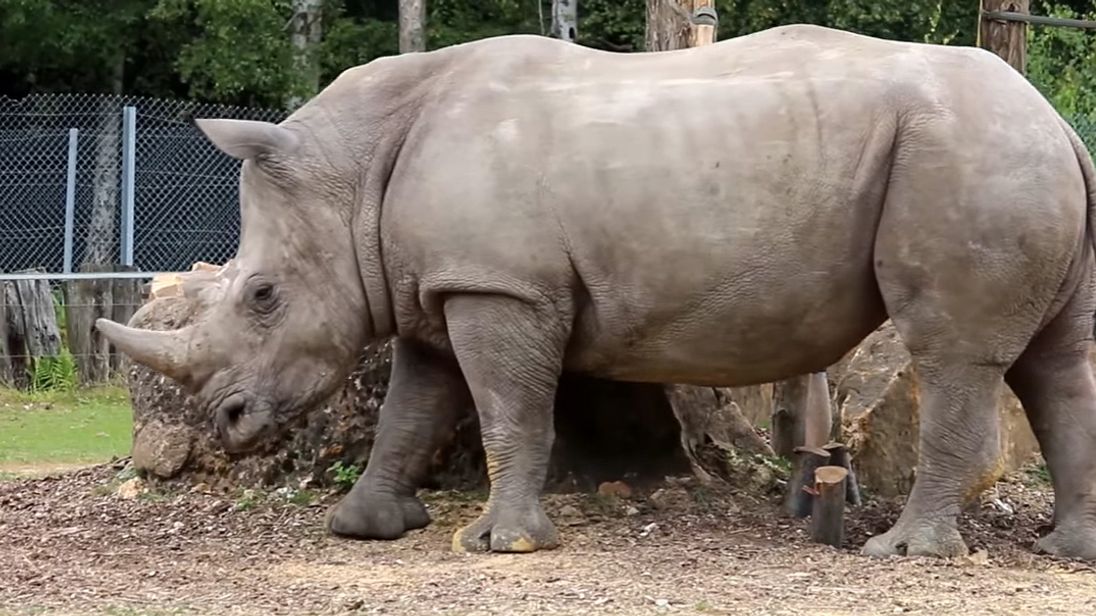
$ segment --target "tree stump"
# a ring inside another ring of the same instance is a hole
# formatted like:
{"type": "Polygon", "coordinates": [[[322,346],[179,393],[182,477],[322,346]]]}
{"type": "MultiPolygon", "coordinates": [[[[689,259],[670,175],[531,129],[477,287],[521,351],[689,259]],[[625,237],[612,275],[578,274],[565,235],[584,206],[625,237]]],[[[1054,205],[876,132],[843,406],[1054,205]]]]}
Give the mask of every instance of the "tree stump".
{"type": "Polygon", "coordinates": [[[812,510],[812,492],[816,469],[829,463],[829,453],[822,449],[796,447],[793,462],[793,471],[788,483],[785,501],[785,509],[791,517],[802,518],[809,516],[812,510]]]}
{"type": "Polygon", "coordinates": [[[49,281],[43,279],[7,281],[3,286],[3,299],[6,314],[5,349],[8,359],[8,381],[20,387],[28,387],[32,382],[34,373],[39,362],[55,359],[61,354],[62,341],[57,319],[56,307],[49,281]]]}
{"type": "Polygon", "coordinates": [[[846,499],[846,482],[848,471],[841,466],[822,466],[814,472],[813,501],[811,515],[811,537],[814,542],[840,547],[844,540],[844,510],[846,499]]]}
{"type": "Polygon", "coordinates": [[[823,447],[829,454],[829,465],[845,468],[848,473],[846,484],[846,499],[847,503],[853,506],[859,506],[861,503],[860,491],[854,470],[851,463],[851,459],[848,449],[843,443],[832,442],[823,447]]]}

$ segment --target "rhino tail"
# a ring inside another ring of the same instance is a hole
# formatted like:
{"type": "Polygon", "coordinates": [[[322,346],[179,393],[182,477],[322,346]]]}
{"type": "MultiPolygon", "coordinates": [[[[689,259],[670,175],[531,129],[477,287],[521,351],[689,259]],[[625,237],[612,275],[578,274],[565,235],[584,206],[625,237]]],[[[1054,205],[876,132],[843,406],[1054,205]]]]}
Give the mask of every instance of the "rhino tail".
{"type": "Polygon", "coordinates": [[[1088,231],[1089,239],[1093,246],[1094,252],[1096,252],[1096,167],[1086,145],[1069,122],[1061,117],[1060,121],[1074,149],[1083,177],[1086,190],[1088,231]]]}

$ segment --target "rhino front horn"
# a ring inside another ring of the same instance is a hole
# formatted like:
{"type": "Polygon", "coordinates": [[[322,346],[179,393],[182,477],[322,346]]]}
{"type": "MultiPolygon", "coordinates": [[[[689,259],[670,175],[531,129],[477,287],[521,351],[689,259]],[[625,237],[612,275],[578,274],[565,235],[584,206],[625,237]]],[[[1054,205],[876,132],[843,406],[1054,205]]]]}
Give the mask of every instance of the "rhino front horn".
{"type": "Polygon", "coordinates": [[[136,362],[176,380],[184,380],[187,374],[187,342],[186,335],[182,330],[168,331],[157,331],[132,328],[106,319],[97,319],[95,328],[106,337],[118,350],[132,358],[136,362]]]}

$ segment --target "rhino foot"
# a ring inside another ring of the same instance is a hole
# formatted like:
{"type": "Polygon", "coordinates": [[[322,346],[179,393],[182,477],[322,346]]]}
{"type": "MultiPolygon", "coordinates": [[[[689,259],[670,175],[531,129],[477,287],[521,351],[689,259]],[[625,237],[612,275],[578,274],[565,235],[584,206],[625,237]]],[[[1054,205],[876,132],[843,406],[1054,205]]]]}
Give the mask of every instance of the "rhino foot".
{"type": "Polygon", "coordinates": [[[531,552],[539,550],[556,548],[559,544],[558,532],[555,526],[548,518],[539,504],[521,509],[499,509],[489,504],[487,510],[472,523],[456,531],[453,536],[452,549],[457,552],[531,552]]]}
{"type": "Polygon", "coordinates": [[[932,525],[905,526],[900,522],[887,532],[870,538],[862,548],[862,554],[873,557],[906,556],[928,556],[942,558],[956,558],[968,555],[969,551],[958,530],[952,525],[943,523],[932,525]]]}
{"type": "Polygon", "coordinates": [[[1096,561],[1096,527],[1060,526],[1036,542],[1034,551],[1040,553],[1063,558],[1075,558],[1090,561],[1096,561]]]}
{"type": "Polygon", "coordinates": [[[420,499],[410,496],[396,496],[385,494],[376,494],[357,496],[352,492],[345,497],[327,513],[326,526],[328,531],[335,535],[349,538],[389,540],[399,538],[407,531],[426,527],[432,519],[420,499]]]}

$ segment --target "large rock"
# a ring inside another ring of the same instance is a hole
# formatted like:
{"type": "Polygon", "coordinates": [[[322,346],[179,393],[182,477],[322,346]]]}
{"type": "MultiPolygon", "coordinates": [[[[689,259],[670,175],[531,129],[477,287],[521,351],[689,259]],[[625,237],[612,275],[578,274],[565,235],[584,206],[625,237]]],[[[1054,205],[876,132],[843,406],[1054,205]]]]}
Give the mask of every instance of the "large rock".
{"type": "MultiPolygon", "coordinates": [[[[860,483],[868,492],[882,496],[893,496],[907,493],[912,485],[918,463],[920,398],[917,380],[910,356],[889,320],[829,370],[837,417],[842,417],[844,438],[854,455],[853,461],[860,483]]],[[[1038,450],[1038,445],[1019,402],[1007,386],[1003,386],[998,408],[1000,423],[997,463],[984,480],[990,482],[1032,460],[1038,450]]]]}

